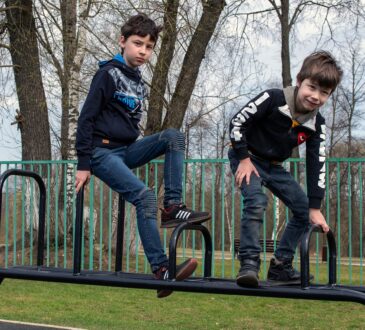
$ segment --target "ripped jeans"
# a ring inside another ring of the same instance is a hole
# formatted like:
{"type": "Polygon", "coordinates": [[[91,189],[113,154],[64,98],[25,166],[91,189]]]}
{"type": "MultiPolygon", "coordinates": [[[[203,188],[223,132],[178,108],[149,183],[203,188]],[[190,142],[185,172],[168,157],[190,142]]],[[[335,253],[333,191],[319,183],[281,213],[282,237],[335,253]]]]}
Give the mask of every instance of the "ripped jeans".
{"type": "Polygon", "coordinates": [[[91,159],[91,167],[94,175],[99,178],[115,191],[122,194],[125,200],[136,206],[137,220],[137,225],[142,244],[147,258],[151,266],[152,271],[156,271],[160,267],[168,264],[167,257],[163,250],[157,225],[157,203],[155,193],[150,189],[133,173],[132,169],[139,167],[145,164],[159,156],[165,154],[164,173],[164,183],[165,187],[164,206],[181,203],[182,187],[182,176],[185,144],[184,141],[184,135],[179,131],[175,129],[168,129],[159,133],[140,139],[128,146],[124,146],[113,149],[102,148],[98,147],[94,149],[91,159]]]}
{"type": "MultiPolygon", "coordinates": [[[[262,186],[266,187],[286,205],[292,211],[292,217],[289,221],[286,226],[278,247],[275,252],[275,256],[281,260],[289,260],[293,257],[295,250],[302,235],[309,224],[309,206],[307,196],[296,180],[280,165],[275,165],[267,161],[251,157],[251,160],[261,177],[257,177],[253,172],[250,178],[250,183],[248,186],[244,178],[240,188],[243,199],[244,208],[241,221],[240,236],[240,244],[238,256],[239,260],[256,258],[260,256],[261,249],[259,241],[263,218],[268,202],[267,196],[262,190],[262,186]]],[[[234,152],[231,148],[228,153],[232,173],[236,173],[239,162],[234,152]]]]}

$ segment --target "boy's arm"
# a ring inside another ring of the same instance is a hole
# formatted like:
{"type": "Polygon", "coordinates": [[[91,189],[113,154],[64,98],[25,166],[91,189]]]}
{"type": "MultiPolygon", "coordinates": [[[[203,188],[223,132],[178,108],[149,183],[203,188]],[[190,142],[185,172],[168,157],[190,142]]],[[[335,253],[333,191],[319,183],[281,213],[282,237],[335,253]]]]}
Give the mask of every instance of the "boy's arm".
{"type": "Polygon", "coordinates": [[[92,141],[95,121],[98,115],[103,109],[112,96],[115,90],[114,83],[107,71],[102,70],[97,72],[92,81],[89,92],[82,109],[78,122],[76,137],[76,147],[78,160],[76,177],[75,179],[76,193],[80,190],[83,185],[88,183],[91,176],[90,165],[90,161],[92,150],[92,141]]]}
{"type": "Polygon", "coordinates": [[[254,120],[258,120],[264,116],[270,108],[272,99],[272,95],[270,95],[270,91],[265,91],[253,99],[244,107],[238,112],[234,115],[230,122],[230,138],[233,150],[234,149],[239,160],[242,160],[249,157],[247,145],[246,134],[247,130],[252,124],[254,120]]]}
{"type": "Polygon", "coordinates": [[[76,137],[76,146],[78,161],[77,170],[90,171],[90,159],[92,151],[92,144],[95,120],[96,120],[99,114],[104,108],[107,102],[109,101],[113,94],[115,89],[114,82],[107,71],[102,70],[97,72],[92,81],[89,92],[81,111],[78,121],[76,137]]]}
{"type": "Polygon", "coordinates": [[[250,182],[250,178],[252,174],[259,176],[259,173],[251,161],[248,152],[246,136],[247,129],[252,125],[253,121],[264,117],[271,105],[271,98],[269,91],[265,91],[253,99],[243,108],[232,117],[230,124],[230,136],[232,147],[235,151],[240,162],[235,174],[236,185],[241,186],[243,180],[245,179],[248,185],[250,182]]]}
{"type": "Polygon", "coordinates": [[[307,187],[309,203],[309,217],[311,223],[320,225],[324,232],[328,232],[329,228],[323,215],[320,210],[322,200],[324,196],[325,188],[325,156],[326,158],[325,149],[325,122],[322,116],[317,115],[316,124],[316,132],[306,141],[307,183],[307,187]]]}

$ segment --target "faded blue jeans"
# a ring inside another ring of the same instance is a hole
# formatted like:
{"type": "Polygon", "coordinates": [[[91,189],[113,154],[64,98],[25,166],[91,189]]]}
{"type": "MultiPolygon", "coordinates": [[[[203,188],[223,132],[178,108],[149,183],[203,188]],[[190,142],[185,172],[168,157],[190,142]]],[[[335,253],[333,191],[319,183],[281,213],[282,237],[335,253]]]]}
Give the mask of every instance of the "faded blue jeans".
{"type": "MultiPolygon", "coordinates": [[[[261,250],[259,242],[261,226],[263,222],[263,215],[268,203],[268,199],[266,195],[262,190],[262,186],[266,187],[286,205],[292,211],[292,217],[288,223],[280,240],[279,247],[275,250],[275,255],[278,259],[283,260],[292,259],[299,241],[309,223],[309,211],[308,198],[300,186],[290,174],[280,165],[275,165],[267,161],[251,157],[251,161],[256,168],[260,176],[259,178],[252,172],[249,186],[244,179],[240,188],[243,199],[244,207],[241,221],[240,236],[240,244],[238,258],[242,260],[247,258],[250,259],[259,257],[261,250]]],[[[228,154],[232,172],[235,174],[239,163],[234,151],[230,149],[228,154]]]]}
{"type": "Polygon", "coordinates": [[[133,204],[136,208],[138,230],[145,253],[153,271],[157,271],[160,267],[168,264],[167,258],[163,250],[157,225],[157,204],[155,193],[150,189],[133,173],[132,169],[139,167],[145,164],[159,156],[165,154],[164,173],[164,183],[165,187],[164,206],[181,203],[182,185],[182,175],[185,145],[184,142],[184,135],[176,129],[168,129],[159,133],[140,139],[128,146],[124,146],[113,149],[102,148],[98,147],[94,149],[91,159],[91,166],[93,174],[99,178],[115,191],[122,194],[125,200],[133,204]]]}

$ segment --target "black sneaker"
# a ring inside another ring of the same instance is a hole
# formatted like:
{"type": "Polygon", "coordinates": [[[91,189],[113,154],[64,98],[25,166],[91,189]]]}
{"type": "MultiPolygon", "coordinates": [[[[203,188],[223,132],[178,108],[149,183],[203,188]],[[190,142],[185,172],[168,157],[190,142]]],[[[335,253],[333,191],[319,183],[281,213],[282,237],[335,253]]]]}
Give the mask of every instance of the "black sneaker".
{"type": "Polygon", "coordinates": [[[185,205],[182,204],[178,205],[173,205],[166,209],[161,209],[162,212],[161,217],[161,228],[169,228],[178,226],[180,224],[185,222],[198,224],[211,219],[211,214],[208,212],[199,212],[188,209],[185,205]]]}
{"type": "MultiPolygon", "coordinates": [[[[280,260],[273,257],[270,262],[270,266],[268,272],[268,282],[273,285],[296,285],[301,283],[301,277],[300,272],[293,268],[292,263],[293,258],[284,260],[280,260]]],[[[310,279],[313,279],[312,275],[310,279]]]]}
{"type": "Polygon", "coordinates": [[[260,267],[260,261],[259,257],[254,259],[245,259],[241,260],[241,267],[238,274],[236,278],[236,282],[239,286],[246,287],[258,287],[259,283],[259,277],[258,275],[260,267]]]}
{"type": "MultiPolygon", "coordinates": [[[[181,264],[176,267],[176,280],[179,281],[185,280],[187,278],[192,275],[192,274],[196,269],[198,264],[196,259],[190,258],[185,261],[181,264]]],[[[167,266],[163,266],[158,270],[154,274],[155,279],[164,280],[168,280],[168,268],[167,266]]],[[[161,290],[157,290],[157,298],[163,298],[168,296],[174,291],[167,289],[163,289],[161,290]]]]}

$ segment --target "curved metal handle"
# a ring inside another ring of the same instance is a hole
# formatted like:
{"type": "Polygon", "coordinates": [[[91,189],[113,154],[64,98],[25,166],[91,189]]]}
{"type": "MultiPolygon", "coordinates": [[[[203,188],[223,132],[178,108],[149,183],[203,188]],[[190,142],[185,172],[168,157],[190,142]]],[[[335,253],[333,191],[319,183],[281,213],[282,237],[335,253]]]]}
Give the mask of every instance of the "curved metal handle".
{"type": "MultiPolygon", "coordinates": [[[[309,255],[309,245],[311,236],[313,232],[319,232],[324,233],[322,229],[319,225],[310,225],[307,230],[304,234],[301,243],[300,253],[301,261],[301,285],[302,289],[308,288],[310,284],[309,255]]],[[[326,235],[328,247],[329,247],[329,278],[328,285],[332,286],[336,284],[336,242],[333,233],[330,229],[326,235]]]]}
{"type": "Polygon", "coordinates": [[[20,176],[33,178],[37,182],[39,189],[40,194],[39,199],[39,208],[38,219],[39,223],[38,230],[38,239],[37,262],[37,266],[39,267],[43,265],[44,238],[45,228],[45,216],[46,194],[46,190],[44,182],[40,175],[32,171],[27,170],[15,169],[10,169],[1,174],[0,179],[0,224],[1,222],[2,196],[2,190],[6,180],[10,176],[20,176]]]}
{"type": "Polygon", "coordinates": [[[182,223],[174,229],[170,239],[169,248],[169,280],[175,279],[176,275],[176,249],[179,237],[181,233],[185,230],[196,230],[200,231],[203,235],[205,243],[205,258],[204,277],[208,278],[211,276],[212,254],[212,241],[210,233],[208,229],[204,226],[200,224],[195,224],[195,225],[187,223],[182,223]]]}

